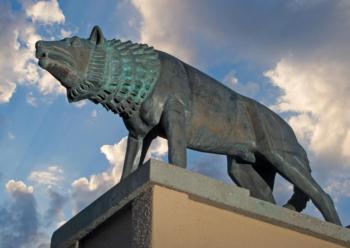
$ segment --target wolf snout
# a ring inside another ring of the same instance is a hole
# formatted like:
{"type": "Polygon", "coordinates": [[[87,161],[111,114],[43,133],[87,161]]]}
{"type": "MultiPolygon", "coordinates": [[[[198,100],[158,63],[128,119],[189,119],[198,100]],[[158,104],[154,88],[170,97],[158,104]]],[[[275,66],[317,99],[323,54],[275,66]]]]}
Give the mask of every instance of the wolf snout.
{"type": "Polygon", "coordinates": [[[43,46],[42,43],[44,43],[40,40],[35,43],[35,48],[38,49],[43,46]]]}
{"type": "Polygon", "coordinates": [[[35,44],[36,52],[35,54],[36,58],[41,59],[39,58],[44,58],[48,56],[47,52],[43,50],[43,42],[41,41],[37,41],[35,44]]]}

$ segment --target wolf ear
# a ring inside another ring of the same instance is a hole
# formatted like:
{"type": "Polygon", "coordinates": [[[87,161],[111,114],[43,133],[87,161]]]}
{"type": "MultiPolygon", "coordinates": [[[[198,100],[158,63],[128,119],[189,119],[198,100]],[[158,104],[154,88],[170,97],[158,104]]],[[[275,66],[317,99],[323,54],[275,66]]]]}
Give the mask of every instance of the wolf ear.
{"type": "Polygon", "coordinates": [[[104,37],[104,36],[100,27],[98,26],[94,26],[91,32],[89,39],[93,44],[98,45],[103,45],[105,40],[104,37]]]}

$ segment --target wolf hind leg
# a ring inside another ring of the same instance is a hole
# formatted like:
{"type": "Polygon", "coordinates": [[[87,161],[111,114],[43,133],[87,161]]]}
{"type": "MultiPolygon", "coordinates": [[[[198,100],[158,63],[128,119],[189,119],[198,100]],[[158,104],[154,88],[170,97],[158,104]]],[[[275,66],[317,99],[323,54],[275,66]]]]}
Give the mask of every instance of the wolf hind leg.
{"type": "Polygon", "coordinates": [[[317,182],[312,178],[310,171],[306,170],[305,167],[301,167],[298,163],[291,164],[290,161],[285,160],[281,155],[276,152],[269,152],[264,155],[266,158],[286,180],[290,181],[294,186],[298,188],[308,196],[310,197],[312,201],[322,214],[324,216],[325,220],[341,226],[340,220],[335,208],[332,200],[328,194],[324,192],[317,182]]]}
{"type": "Polygon", "coordinates": [[[266,182],[257,172],[253,167],[252,164],[247,163],[239,162],[233,157],[228,155],[227,158],[227,165],[228,173],[231,179],[239,186],[245,188],[249,190],[251,196],[262,200],[270,202],[275,204],[275,200],[272,194],[271,188],[269,186],[266,182]]]}
{"type": "MultiPolygon", "coordinates": [[[[274,188],[274,183],[276,174],[276,170],[264,157],[257,155],[256,158],[256,162],[253,166],[254,168],[259,174],[267,183],[270,187],[272,192],[274,188]]],[[[299,212],[301,212],[306,206],[310,198],[302,191],[298,188],[294,186],[294,191],[292,197],[288,201],[283,207],[299,212]]],[[[310,168],[306,160],[304,165],[298,160],[298,164],[304,168],[311,172],[310,168]]],[[[283,157],[285,158],[289,158],[293,164],[297,162],[292,160],[295,158],[289,154],[284,154],[283,157]]]]}
{"type": "MultiPolygon", "coordinates": [[[[311,198],[296,186],[294,185],[293,193],[292,197],[289,199],[287,203],[283,205],[283,207],[299,212],[300,212],[306,208],[307,203],[310,199],[311,198]]],[[[309,162],[306,156],[307,155],[301,157],[294,154],[287,153],[283,153],[283,158],[287,160],[291,165],[295,165],[303,168],[311,174],[311,169],[309,165],[309,162]]]]}

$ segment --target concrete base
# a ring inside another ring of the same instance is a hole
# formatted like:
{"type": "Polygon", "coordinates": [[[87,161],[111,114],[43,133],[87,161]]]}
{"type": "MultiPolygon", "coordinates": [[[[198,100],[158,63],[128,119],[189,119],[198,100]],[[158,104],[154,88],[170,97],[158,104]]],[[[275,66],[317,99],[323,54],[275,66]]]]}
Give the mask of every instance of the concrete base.
{"type": "Polygon", "coordinates": [[[151,247],[155,248],[178,247],[270,247],[313,247],[317,248],[344,247],[350,247],[350,230],[317,219],[306,215],[297,213],[251,197],[248,191],[201,175],[154,160],[150,160],[133,174],[111,189],[57,230],[52,237],[51,248],[84,248],[97,247],[101,248],[124,247],[151,247]]]}

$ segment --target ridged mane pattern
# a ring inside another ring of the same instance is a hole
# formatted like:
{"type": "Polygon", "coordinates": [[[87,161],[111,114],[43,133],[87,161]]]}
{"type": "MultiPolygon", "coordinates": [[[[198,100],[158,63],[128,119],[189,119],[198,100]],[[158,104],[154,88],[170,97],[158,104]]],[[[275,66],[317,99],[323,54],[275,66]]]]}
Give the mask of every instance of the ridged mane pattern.
{"type": "Polygon", "coordinates": [[[111,40],[104,43],[103,47],[98,47],[92,50],[85,82],[77,85],[68,92],[69,96],[73,101],[79,99],[87,98],[91,100],[95,103],[100,103],[108,110],[120,115],[125,118],[131,117],[139,108],[142,103],[152,91],[159,76],[160,70],[160,61],[157,53],[153,47],[143,44],[132,43],[131,41],[122,42],[119,40],[111,40]]]}

